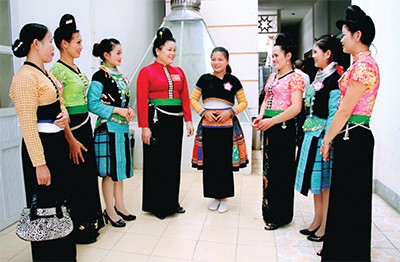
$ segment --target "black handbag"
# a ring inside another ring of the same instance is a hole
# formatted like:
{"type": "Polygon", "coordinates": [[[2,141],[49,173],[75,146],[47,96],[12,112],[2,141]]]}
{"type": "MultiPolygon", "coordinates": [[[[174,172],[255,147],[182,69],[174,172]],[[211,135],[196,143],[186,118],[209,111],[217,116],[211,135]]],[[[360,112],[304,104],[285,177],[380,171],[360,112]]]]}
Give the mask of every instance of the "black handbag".
{"type": "Polygon", "coordinates": [[[65,203],[61,203],[57,201],[54,207],[42,208],[37,208],[37,190],[35,190],[32,196],[32,200],[31,207],[23,209],[16,228],[16,233],[22,240],[31,241],[45,241],[57,239],[65,237],[73,231],[73,223],[65,203]]]}

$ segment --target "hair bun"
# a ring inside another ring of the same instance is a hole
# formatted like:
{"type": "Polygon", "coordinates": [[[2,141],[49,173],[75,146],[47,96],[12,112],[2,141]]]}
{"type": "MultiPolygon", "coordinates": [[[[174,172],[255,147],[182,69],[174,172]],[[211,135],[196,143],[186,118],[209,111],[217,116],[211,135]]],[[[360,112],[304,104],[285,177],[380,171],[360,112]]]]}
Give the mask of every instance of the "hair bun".
{"type": "Polygon", "coordinates": [[[357,21],[359,21],[363,19],[366,15],[366,14],[359,6],[355,5],[350,5],[346,10],[346,15],[345,13],[346,20],[357,21]]]}
{"type": "Polygon", "coordinates": [[[26,50],[24,43],[19,39],[17,39],[12,46],[12,51],[15,56],[20,58],[26,56],[28,52],[28,50],[26,50]]]}
{"type": "Polygon", "coordinates": [[[99,57],[101,53],[101,51],[99,47],[100,46],[99,43],[95,43],[93,46],[93,48],[92,55],[96,57],[99,57]]]}
{"type": "Polygon", "coordinates": [[[67,28],[73,31],[74,30],[76,30],[76,22],[74,16],[70,14],[65,14],[61,17],[59,25],[61,29],[62,28],[67,28]]]}
{"type": "Polygon", "coordinates": [[[173,39],[173,36],[171,31],[169,31],[171,30],[165,27],[161,27],[163,28],[158,29],[156,34],[157,38],[164,39],[162,40],[167,39],[173,39]]]}
{"type": "Polygon", "coordinates": [[[293,46],[293,41],[291,37],[288,34],[284,33],[278,33],[275,39],[275,45],[286,46],[293,46]]]}

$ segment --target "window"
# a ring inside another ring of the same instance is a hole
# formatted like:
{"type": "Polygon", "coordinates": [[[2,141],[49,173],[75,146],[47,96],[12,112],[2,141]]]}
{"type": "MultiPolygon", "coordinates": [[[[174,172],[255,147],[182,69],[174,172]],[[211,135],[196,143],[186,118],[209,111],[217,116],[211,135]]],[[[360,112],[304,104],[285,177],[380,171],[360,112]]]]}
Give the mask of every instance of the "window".
{"type": "Polygon", "coordinates": [[[0,3],[0,108],[12,107],[13,105],[9,96],[9,90],[13,74],[13,55],[11,49],[12,42],[11,38],[10,9],[10,0],[1,0],[0,3]]]}

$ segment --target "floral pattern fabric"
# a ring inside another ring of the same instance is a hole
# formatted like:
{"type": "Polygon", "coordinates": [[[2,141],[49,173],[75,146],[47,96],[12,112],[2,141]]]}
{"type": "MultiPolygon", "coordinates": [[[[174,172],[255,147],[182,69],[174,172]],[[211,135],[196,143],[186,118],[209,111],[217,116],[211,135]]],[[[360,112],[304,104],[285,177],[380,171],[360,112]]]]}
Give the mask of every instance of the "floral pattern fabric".
{"type": "Polygon", "coordinates": [[[358,115],[371,116],[376,99],[378,91],[380,84],[379,68],[376,62],[372,56],[370,51],[364,51],[357,54],[353,57],[354,61],[348,70],[344,73],[342,77],[339,81],[339,86],[341,94],[341,101],[342,101],[352,81],[360,83],[366,86],[364,93],[358,102],[353,110],[352,115],[358,115]]]}
{"type": "Polygon", "coordinates": [[[299,89],[302,93],[304,91],[305,83],[304,78],[300,74],[296,73],[290,73],[280,78],[277,77],[277,73],[271,74],[266,83],[265,88],[266,97],[266,101],[272,100],[272,103],[269,109],[274,110],[285,110],[292,104],[291,99],[291,93],[299,89]],[[268,92],[272,84],[272,93],[268,92]]]}

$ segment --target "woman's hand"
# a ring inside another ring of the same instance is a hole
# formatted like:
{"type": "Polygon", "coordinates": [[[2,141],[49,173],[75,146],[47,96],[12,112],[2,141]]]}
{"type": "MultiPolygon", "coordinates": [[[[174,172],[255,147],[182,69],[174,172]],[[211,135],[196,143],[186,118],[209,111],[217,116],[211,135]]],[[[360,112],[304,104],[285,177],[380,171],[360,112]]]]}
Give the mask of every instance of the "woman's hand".
{"type": "Polygon", "coordinates": [[[258,116],[260,117],[258,117],[253,121],[251,125],[252,125],[252,127],[257,129],[257,127],[259,123],[262,119],[262,117],[258,116]]]}
{"type": "Polygon", "coordinates": [[[255,120],[252,125],[253,125],[255,129],[259,130],[264,131],[270,128],[276,124],[273,118],[267,118],[263,119],[258,120],[260,121],[255,120]]]}
{"type": "Polygon", "coordinates": [[[150,129],[151,128],[142,128],[142,140],[144,144],[150,145],[150,139],[152,135],[152,133],[150,129]]]}
{"type": "Polygon", "coordinates": [[[79,159],[83,164],[85,161],[85,160],[82,153],[82,150],[86,152],[88,151],[83,144],[78,141],[79,140],[73,139],[75,140],[70,143],[69,144],[69,150],[70,148],[69,158],[73,160],[74,164],[79,165],[79,159]]]}
{"type": "Polygon", "coordinates": [[[329,142],[329,143],[323,140],[322,139],[322,143],[320,149],[320,154],[322,155],[323,161],[327,162],[328,161],[330,160],[330,156],[331,142],[329,142]]]}
{"type": "Polygon", "coordinates": [[[50,186],[51,184],[51,175],[49,170],[46,164],[36,167],[36,172],[37,184],[40,185],[50,186]]]}
{"type": "Polygon", "coordinates": [[[113,112],[123,117],[125,117],[129,122],[129,109],[127,108],[115,107],[113,112]]]}
{"type": "Polygon", "coordinates": [[[134,118],[136,114],[135,113],[134,109],[130,107],[128,107],[128,112],[129,120],[127,117],[128,121],[129,121],[134,118]]]}
{"type": "Polygon", "coordinates": [[[103,94],[102,93],[101,99],[102,103],[109,105],[112,103],[107,101],[105,100],[109,100],[108,99],[107,95],[103,94]]]}
{"type": "Polygon", "coordinates": [[[62,112],[58,114],[56,118],[58,119],[54,121],[54,124],[61,128],[65,128],[66,125],[69,124],[70,118],[69,120],[69,115],[66,113],[62,112]]]}
{"type": "Polygon", "coordinates": [[[193,135],[194,133],[194,129],[193,125],[191,121],[187,121],[189,122],[186,122],[186,129],[187,137],[189,137],[193,135]]]}
{"type": "Polygon", "coordinates": [[[217,116],[216,118],[217,120],[215,121],[222,123],[226,122],[229,119],[233,117],[233,112],[230,110],[225,110],[221,111],[217,116]]]}
{"type": "Polygon", "coordinates": [[[212,110],[206,110],[203,115],[203,117],[209,121],[210,122],[217,122],[217,117],[212,110]]]}

